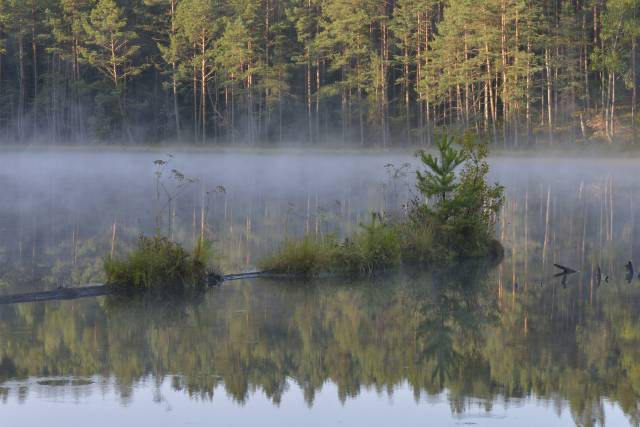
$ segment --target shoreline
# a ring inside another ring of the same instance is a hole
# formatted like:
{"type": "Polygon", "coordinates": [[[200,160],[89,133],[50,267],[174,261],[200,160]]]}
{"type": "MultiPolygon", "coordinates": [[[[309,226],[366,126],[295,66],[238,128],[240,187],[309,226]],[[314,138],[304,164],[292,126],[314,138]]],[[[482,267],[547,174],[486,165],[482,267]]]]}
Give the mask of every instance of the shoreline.
{"type": "MultiPolygon", "coordinates": [[[[434,146],[374,147],[361,148],[332,146],[316,147],[307,147],[291,144],[270,146],[262,145],[234,145],[220,144],[200,145],[189,143],[170,143],[125,145],[121,144],[85,144],[87,145],[30,143],[25,145],[13,144],[0,144],[0,154],[39,153],[47,152],[56,153],[87,153],[98,154],[102,152],[106,154],[149,154],[166,153],[205,154],[278,155],[301,156],[313,155],[320,156],[342,155],[350,156],[412,155],[417,151],[423,149],[427,151],[435,150],[434,146]]],[[[640,145],[630,145],[600,144],[580,145],[573,143],[561,143],[551,147],[544,145],[524,146],[516,148],[505,148],[499,145],[488,145],[491,152],[489,158],[527,158],[542,159],[546,158],[591,159],[597,158],[614,159],[640,159],[640,145]]]]}

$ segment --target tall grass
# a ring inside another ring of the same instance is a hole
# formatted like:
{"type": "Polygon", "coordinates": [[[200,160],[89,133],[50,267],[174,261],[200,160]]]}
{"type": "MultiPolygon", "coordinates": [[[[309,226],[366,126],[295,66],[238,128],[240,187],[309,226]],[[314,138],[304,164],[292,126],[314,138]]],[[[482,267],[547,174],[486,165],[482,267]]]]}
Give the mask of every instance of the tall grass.
{"type": "Polygon", "coordinates": [[[200,242],[191,254],[179,244],[161,236],[150,237],[141,235],[136,248],[124,258],[106,258],[104,264],[107,283],[130,289],[173,289],[198,286],[202,284],[207,274],[207,261],[210,255],[210,249],[205,242],[200,242]]]}
{"type": "Polygon", "coordinates": [[[281,249],[274,254],[262,260],[260,267],[265,270],[277,273],[305,275],[309,276],[324,272],[370,273],[376,270],[381,270],[398,266],[401,260],[401,246],[398,232],[396,228],[380,222],[374,218],[370,224],[362,227],[362,231],[341,242],[333,236],[326,236],[318,239],[314,239],[308,236],[300,240],[289,240],[285,242],[281,249]]]}

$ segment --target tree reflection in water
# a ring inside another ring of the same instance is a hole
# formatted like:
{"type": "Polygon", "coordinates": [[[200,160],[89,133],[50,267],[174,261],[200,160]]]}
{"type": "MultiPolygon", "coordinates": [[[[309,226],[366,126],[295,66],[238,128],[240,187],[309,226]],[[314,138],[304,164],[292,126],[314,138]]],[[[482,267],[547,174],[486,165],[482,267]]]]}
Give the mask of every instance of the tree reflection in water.
{"type": "MultiPolygon", "coordinates": [[[[159,383],[169,378],[174,388],[198,399],[210,399],[221,386],[236,402],[246,402],[253,390],[262,390],[274,404],[279,404],[290,379],[301,385],[308,405],[313,405],[315,393],[328,381],[336,384],[340,400],[358,396],[363,387],[391,392],[404,381],[413,389],[416,398],[448,391],[452,412],[464,413],[471,401],[482,401],[488,410],[496,400],[530,396],[568,402],[576,420],[588,425],[603,416],[602,403],[605,397],[619,404],[632,420],[638,420],[636,405],[640,391],[640,290],[621,281],[599,289],[597,304],[575,286],[563,289],[559,283],[550,283],[546,288],[530,287],[506,298],[497,291],[497,271],[477,264],[429,274],[409,271],[365,281],[322,280],[311,283],[256,281],[224,286],[204,293],[173,298],[154,296],[121,299],[110,297],[94,300],[0,307],[0,378],[4,381],[17,378],[70,376],[80,378],[96,376],[115,379],[123,399],[131,399],[132,386],[150,378],[159,383]]],[[[2,398],[15,391],[3,386],[2,398]]]]}

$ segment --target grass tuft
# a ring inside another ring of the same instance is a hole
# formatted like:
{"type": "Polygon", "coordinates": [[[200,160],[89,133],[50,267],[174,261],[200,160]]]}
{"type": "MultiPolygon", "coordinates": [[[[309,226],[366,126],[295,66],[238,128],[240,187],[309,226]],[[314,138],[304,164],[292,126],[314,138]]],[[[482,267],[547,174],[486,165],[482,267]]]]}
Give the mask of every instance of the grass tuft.
{"type": "Polygon", "coordinates": [[[150,237],[141,235],[136,248],[125,258],[109,258],[105,260],[104,265],[107,283],[131,289],[177,289],[202,285],[207,275],[207,260],[210,254],[211,248],[206,242],[199,242],[193,253],[189,253],[179,244],[161,236],[150,237]]]}
{"type": "Polygon", "coordinates": [[[277,273],[311,276],[324,272],[330,273],[334,272],[360,274],[391,268],[400,264],[401,258],[401,246],[398,232],[396,228],[378,221],[374,218],[370,225],[363,226],[363,230],[351,238],[340,242],[333,236],[326,236],[319,239],[314,239],[308,236],[298,241],[286,241],[280,250],[274,254],[262,260],[260,267],[265,270],[277,273]]]}

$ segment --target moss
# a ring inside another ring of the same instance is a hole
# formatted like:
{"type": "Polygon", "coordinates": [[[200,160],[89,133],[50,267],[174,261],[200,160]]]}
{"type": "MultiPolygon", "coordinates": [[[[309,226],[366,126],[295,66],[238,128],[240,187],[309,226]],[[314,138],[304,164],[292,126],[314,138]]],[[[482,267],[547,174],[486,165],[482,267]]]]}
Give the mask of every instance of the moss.
{"type": "Polygon", "coordinates": [[[107,283],[130,289],[154,289],[159,288],[166,289],[170,288],[174,289],[199,286],[205,283],[207,275],[207,267],[206,260],[207,250],[204,243],[197,245],[193,253],[189,253],[179,244],[161,236],[150,237],[140,236],[137,247],[124,258],[105,259],[104,266],[107,283]]]}

